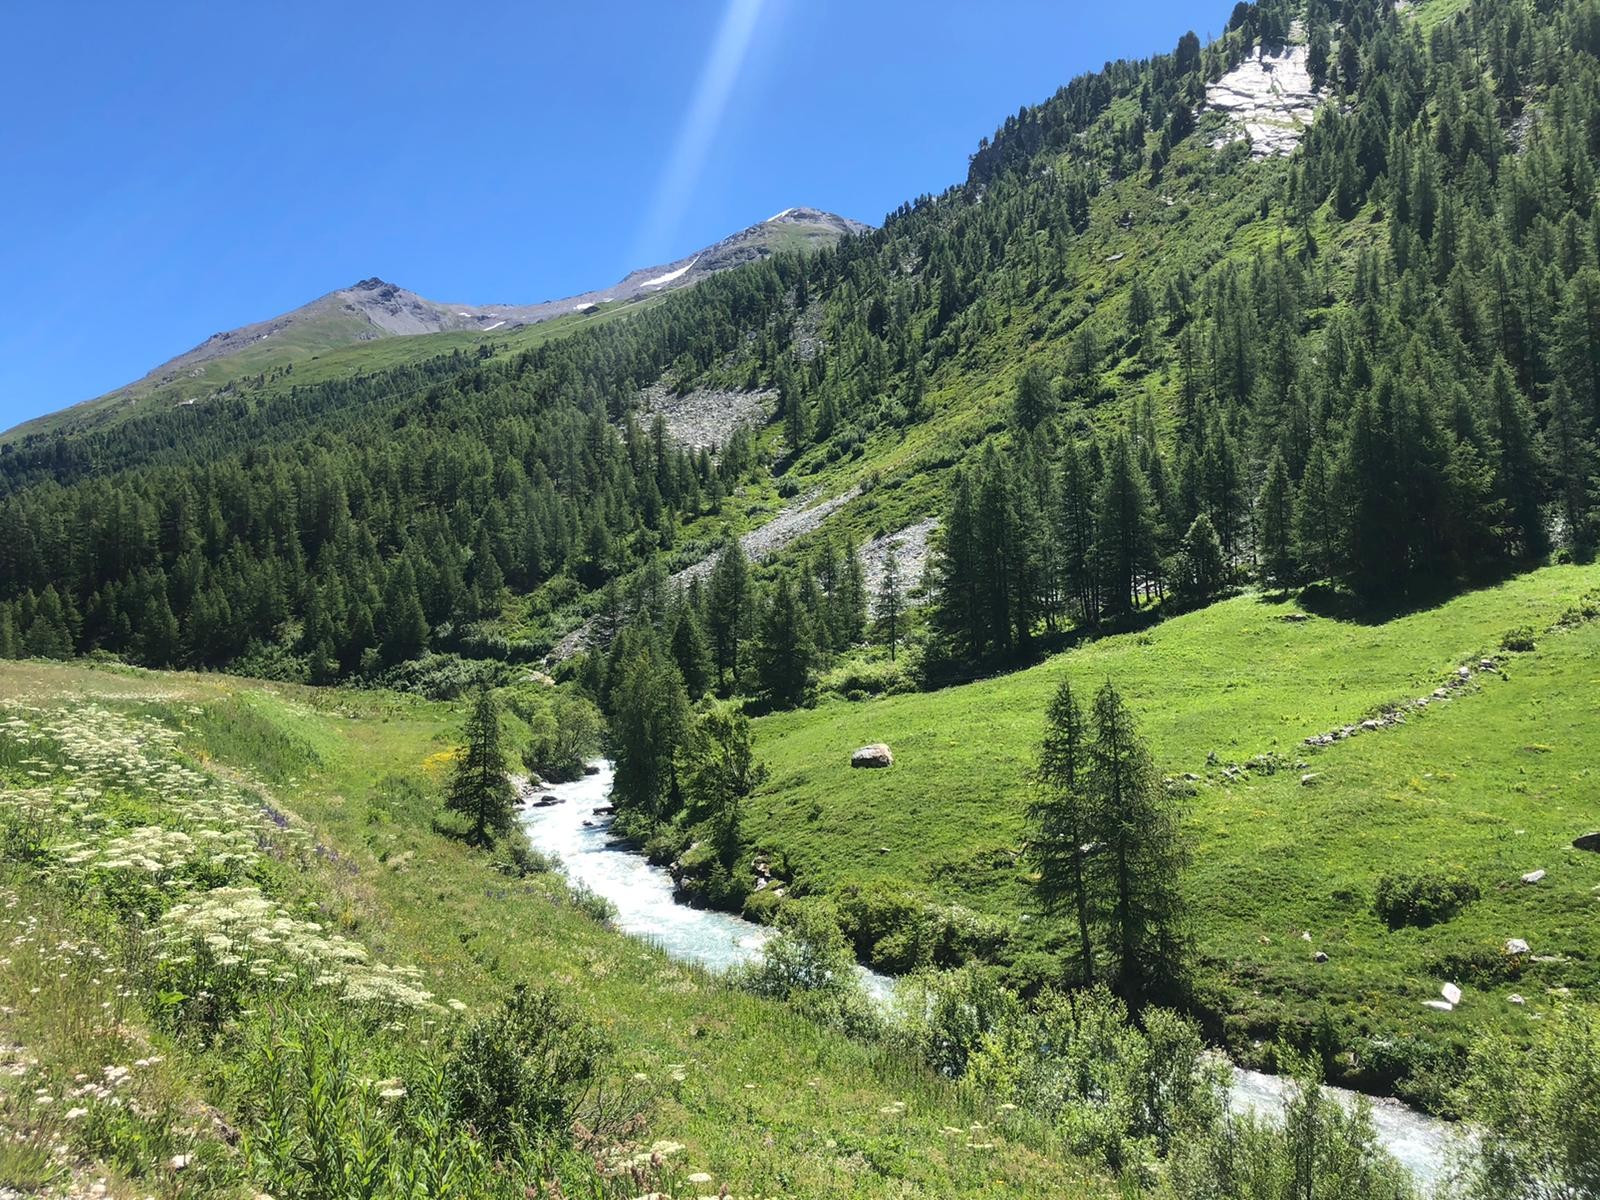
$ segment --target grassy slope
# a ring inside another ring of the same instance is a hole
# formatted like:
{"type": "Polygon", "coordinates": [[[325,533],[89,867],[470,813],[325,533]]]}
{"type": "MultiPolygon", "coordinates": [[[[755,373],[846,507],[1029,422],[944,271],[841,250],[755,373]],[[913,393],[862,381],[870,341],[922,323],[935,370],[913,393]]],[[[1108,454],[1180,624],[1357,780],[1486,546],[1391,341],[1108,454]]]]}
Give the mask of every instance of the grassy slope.
{"type": "Polygon", "coordinates": [[[991,1149],[968,1148],[972,1135],[944,1130],[988,1119],[943,1082],[885,1052],[827,1034],[782,1008],[733,991],[631,939],[604,930],[553,896],[539,879],[517,884],[492,871],[482,857],[431,831],[432,806],[400,811],[378,800],[377,780],[393,772],[436,782],[443,769],[439,752],[455,745],[460,714],[451,707],[397,696],[263,686],[222,676],[194,676],[29,663],[0,664],[0,696],[36,705],[96,702],[155,716],[185,730],[185,745],[211,769],[253,779],[276,805],[311,823],[319,841],[337,852],[308,887],[330,920],[388,960],[421,966],[432,990],[479,1009],[519,980],[554,982],[616,1036],[623,1070],[642,1072],[662,1087],[673,1064],[687,1064],[687,1081],[661,1092],[650,1134],[686,1142],[685,1161],[730,1182],[735,1190],[798,1195],[1028,1195],[1097,1194],[1102,1186],[1085,1172],[1001,1140],[991,1149]],[[910,1105],[903,1114],[879,1112],[901,1098],[910,1105]]]}
{"type": "Polygon", "coordinates": [[[1011,917],[1032,907],[1022,867],[1013,864],[1045,704],[1060,680],[1069,677],[1085,696],[1109,677],[1125,690],[1164,773],[1206,775],[1188,807],[1196,858],[1190,880],[1207,983],[1220,987],[1237,1042],[1279,1018],[1311,1020],[1325,1002],[1355,1028],[1451,1030],[1477,1018],[1515,1024],[1525,1013],[1486,995],[1455,1014],[1434,1014],[1420,1004],[1440,986],[1440,955],[1498,948],[1508,936],[1575,956],[1574,963],[1540,965],[1521,989],[1537,998],[1544,984],[1599,983],[1600,931],[1594,924],[1600,857],[1563,850],[1574,836],[1600,824],[1589,748],[1599,730],[1600,627],[1544,638],[1535,653],[1510,660],[1510,681],[1482,675],[1456,699],[1407,718],[1407,725],[1311,752],[1301,740],[1433,691],[1458,665],[1497,651],[1502,633],[1523,624],[1545,630],[1582,593],[1600,583],[1600,568],[1555,567],[1377,625],[1317,617],[1288,623],[1293,605],[1247,595],[1133,634],[1092,642],[1025,671],[933,693],[823,705],[758,721],[759,746],[773,773],[750,813],[750,837],[782,852],[812,888],[873,879],[907,882],[938,897],[1011,917]],[[1382,870],[1459,865],[1481,884],[1486,897],[1457,921],[1428,931],[1386,932],[1371,911],[1373,884],[1382,870]],[[851,771],[850,750],[879,739],[892,744],[897,764],[887,772],[851,771]],[[1288,761],[1277,775],[1222,776],[1225,766],[1274,752],[1288,761]],[[1506,880],[1543,865],[1552,877],[1537,889],[1504,888],[1506,880]],[[1320,776],[1313,788],[1299,785],[1301,760],[1320,776]],[[1313,949],[1325,949],[1332,961],[1314,965],[1313,949]]]}

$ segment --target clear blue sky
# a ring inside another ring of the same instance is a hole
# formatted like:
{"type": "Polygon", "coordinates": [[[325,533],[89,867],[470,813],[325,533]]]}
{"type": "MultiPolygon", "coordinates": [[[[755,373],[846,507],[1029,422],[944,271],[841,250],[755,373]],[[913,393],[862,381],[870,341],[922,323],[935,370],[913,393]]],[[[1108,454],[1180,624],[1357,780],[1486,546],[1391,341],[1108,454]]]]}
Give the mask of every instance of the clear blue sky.
{"type": "Polygon", "coordinates": [[[833,0],[615,0],[606,4],[270,3],[59,4],[33,0],[8,12],[6,66],[0,82],[0,428],[118,387],[214,332],[268,317],[372,274],[445,302],[530,302],[606,285],[635,267],[670,260],[790,205],[809,204],[875,223],[900,202],[961,180],[975,143],[1012,112],[1107,59],[1170,50],[1183,30],[1221,28],[1231,5],[1132,0],[1119,4],[833,0]]]}

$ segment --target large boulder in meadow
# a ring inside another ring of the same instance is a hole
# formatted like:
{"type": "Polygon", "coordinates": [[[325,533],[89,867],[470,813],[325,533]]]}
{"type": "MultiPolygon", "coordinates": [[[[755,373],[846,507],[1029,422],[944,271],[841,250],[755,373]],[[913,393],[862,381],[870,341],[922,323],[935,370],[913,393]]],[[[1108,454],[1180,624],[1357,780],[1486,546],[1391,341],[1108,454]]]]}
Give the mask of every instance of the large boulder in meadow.
{"type": "Polygon", "coordinates": [[[881,743],[868,745],[854,751],[851,757],[851,767],[856,768],[887,768],[893,765],[893,755],[888,745],[881,743]]]}
{"type": "Polygon", "coordinates": [[[1600,831],[1584,834],[1573,840],[1573,847],[1579,850],[1595,852],[1600,852],[1600,831]]]}

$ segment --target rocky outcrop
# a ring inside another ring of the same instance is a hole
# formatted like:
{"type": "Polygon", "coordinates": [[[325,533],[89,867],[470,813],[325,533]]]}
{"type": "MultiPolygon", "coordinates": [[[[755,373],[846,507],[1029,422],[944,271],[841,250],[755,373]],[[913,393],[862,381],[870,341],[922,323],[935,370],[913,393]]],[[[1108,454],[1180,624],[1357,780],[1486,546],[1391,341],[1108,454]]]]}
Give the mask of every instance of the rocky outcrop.
{"type": "Polygon", "coordinates": [[[1257,160],[1291,153],[1314,118],[1322,98],[1310,79],[1306,46],[1287,46],[1271,51],[1264,49],[1257,56],[1247,59],[1206,88],[1206,108],[1226,114],[1230,119],[1230,128],[1212,144],[1218,148],[1245,137],[1251,143],[1251,156],[1257,160]]]}

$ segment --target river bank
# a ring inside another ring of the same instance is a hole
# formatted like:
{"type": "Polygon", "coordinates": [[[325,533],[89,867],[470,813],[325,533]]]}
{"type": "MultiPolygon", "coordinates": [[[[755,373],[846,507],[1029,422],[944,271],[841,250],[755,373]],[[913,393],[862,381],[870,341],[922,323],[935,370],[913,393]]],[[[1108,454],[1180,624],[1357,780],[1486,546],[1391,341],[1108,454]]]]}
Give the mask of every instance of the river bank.
{"type": "MultiPolygon", "coordinates": [[[[673,879],[665,869],[651,865],[643,856],[611,843],[610,816],[593,811],[608,806],[612,776],[609,763],[601,763],[598,772],[573,782],[550,787],[557,802],[525,809],[520,819],[531,843],[540,852],[559,856],[570,880],[599,894],[615,905],[617,929],[658,945],[667,955],[721,972],[758,958],[774,931],[725,912],[687,907],[675,900],[673,879]]],[[[1427,1187],[1443,1179],[1452,1146],[1460,1137],[1452,1124],[1419,1112],[1393,1099],[1371,1099],[1374,1125],[1384,1146],[1427,1187]]],[[[1282,1078],[1236,1067],[1230,1098],[1235,1105],[1271,1117],[1283,1112],[1290,1084],[1282,1078]]],[[[858,966],[864,986],[877,1002],[887,1005],[893,997],[894,979],[858,966]]],[[[1331,1086],[1326,1092],[1343,1104],[1355,1104],[1360,1096],[1331,1086]]]]}

